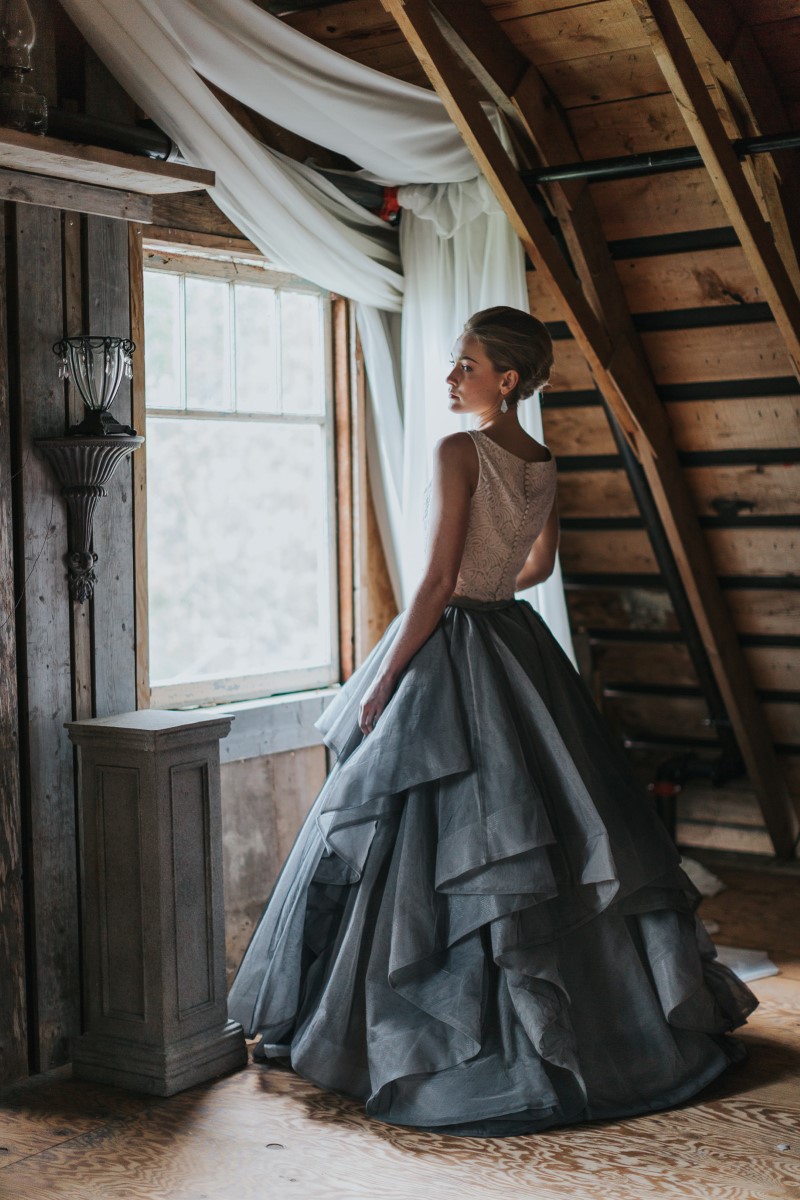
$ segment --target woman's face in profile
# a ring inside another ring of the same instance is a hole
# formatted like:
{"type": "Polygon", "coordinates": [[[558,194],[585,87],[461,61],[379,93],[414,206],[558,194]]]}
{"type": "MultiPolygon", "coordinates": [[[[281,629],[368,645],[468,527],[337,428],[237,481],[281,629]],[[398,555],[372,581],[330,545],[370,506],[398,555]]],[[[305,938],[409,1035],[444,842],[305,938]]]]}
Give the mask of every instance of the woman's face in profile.
{"type": "Polygon", "coordinates": [[[448,387],[450,412],[485,414],[499,409],[503,396],[512,389],[516,381],[515,372],[501,372],[496,370],[477,339],[469,335],[460,337],[454,346],[452,357],[453,366],[446,380],[448,387]]]}

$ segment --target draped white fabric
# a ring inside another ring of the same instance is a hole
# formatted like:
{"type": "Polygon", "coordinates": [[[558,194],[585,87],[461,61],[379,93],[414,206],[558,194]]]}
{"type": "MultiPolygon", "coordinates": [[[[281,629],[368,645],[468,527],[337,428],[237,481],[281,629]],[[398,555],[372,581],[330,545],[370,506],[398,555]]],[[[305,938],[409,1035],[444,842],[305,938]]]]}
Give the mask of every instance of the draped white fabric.
{"type": "MultiPolygon", "coordinates": [[[[252,0],[62,0],[63,6],[128,93],[171,136],[187,158],[215,170],[218,182],[211,194],[224,213],[276,264],[356,301],[372,400],[367,436],[377,513],[398,603],[406,604],[421,567],[421,504],[434,440],[454,427],[443,382],[452,343],[468,313],[497,302],[528,308],[520,246],[438,98],[427,90],[397,81],[323,47],[261,10],[252,0]],[[402,270],[393,232],[378,218],[350,200],[317,171],[269,150],[247,133],[215,97],[199,75],[282,126],[350,157],[370,178],[403,185],[402,270]],[[399,383],[396,312],[404,311],[402,339],[403,389],[399,383]]],[[[568,653],[572,653],[560,576],[553,577],[529,596],[568,653]]],[[[526,401],[533,433],[542,436],[537,401],[526,401]]]]}
{"type": "Polygon", "coordinates": [[[210,192],[221,209],[273,262],[334,291],[390,311],[400,310],[403,282],[391,232],[379,218],[348,199],[316,171],[266,149],[231,116],[195,71],[188,54],[170,22],[174,0],[65,0],[63,5],[100,57],[137,103],[170,135],[188,159],[216,171],[218,185],[210,192]]]}

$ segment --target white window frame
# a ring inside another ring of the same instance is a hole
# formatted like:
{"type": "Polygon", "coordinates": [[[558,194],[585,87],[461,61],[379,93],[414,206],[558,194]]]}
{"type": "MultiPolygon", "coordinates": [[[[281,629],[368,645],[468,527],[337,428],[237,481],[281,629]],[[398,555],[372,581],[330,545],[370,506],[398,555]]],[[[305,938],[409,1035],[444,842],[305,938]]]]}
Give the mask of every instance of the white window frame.
{"type": "MultiPolygon", "coordinates": [[[[292,291],[308,292],[322,297],[325,406],[323,413],[269,413],[259,414],[179,408],[153,408],[144,403],[144,434],[149,419],[238,421],[247,423],[314,424],[324,427],[327,474],[326,544],[328,552],[329,572],[328,596],[331,650],[330,662],[319,666],[193,682],[150,686],[150,707],[181,708],[221,705],[313,691],[338,685],[340,676],[338,568],[338,536],[336,512],[336,450],[332,349],[333,345],[330,295],[325,290],[288,273],[277,270],[255,256],[242,257],[232,253],[180,248],[143,240],[143,270],[227,280],[231,288],[236,281],[272,288],[290,287],[292,291]]],[[[181,345],[180,372],[182,399],[185,399],[185,307],[181,285],[181,345]]],[[[235,339],[231,336],[231,387],[235,386],[235,339]]],[[[233,323],[234,307],[231,296],[229,311],[233,323]]]]}

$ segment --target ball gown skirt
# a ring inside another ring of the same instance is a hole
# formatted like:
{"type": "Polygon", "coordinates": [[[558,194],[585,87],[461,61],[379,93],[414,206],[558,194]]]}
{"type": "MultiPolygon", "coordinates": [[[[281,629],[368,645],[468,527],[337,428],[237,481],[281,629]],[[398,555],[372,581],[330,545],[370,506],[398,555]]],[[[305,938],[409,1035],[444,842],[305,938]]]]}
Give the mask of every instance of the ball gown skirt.
{"type": "Polygon", "coordinates": [[[294,844],[233,984],[228,1008],[249,1035],[262,1034],[256,1057],[289,1056],[294,1070],[311,1082],[362,1099],[368,1114],[383,1121],[465,1135],[503,1135],[663,1109],[693,1096],[747,1050],[730,1034],[758,1005],[754,993],[720,962],[696,912],[701,896],[679,865],[679,854],[575,670],[539,615],[525,601],[465,602],[449,604],[436,630],[409,663],[373,732],[365,738],[358,729],[358,707],[398,634],[399,615],[317,724],[337,759],[294,844]]]}

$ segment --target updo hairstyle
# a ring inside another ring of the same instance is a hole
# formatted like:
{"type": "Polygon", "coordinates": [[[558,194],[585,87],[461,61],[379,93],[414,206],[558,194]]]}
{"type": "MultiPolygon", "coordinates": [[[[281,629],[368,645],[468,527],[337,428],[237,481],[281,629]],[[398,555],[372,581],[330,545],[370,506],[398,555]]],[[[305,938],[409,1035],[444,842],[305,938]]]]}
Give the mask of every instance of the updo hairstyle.
{"type": "Polygon", "coordinates": [[[462,336],[470,336],[478,341],[496,371],[515,370],[519,376],[518,385],[504,397],[509,407],[514,406],[547,384],[553,364],[552,340],[545,324],[524,311],[505,306],[496,306],[474,313],[465,324],[462,336]]]}

